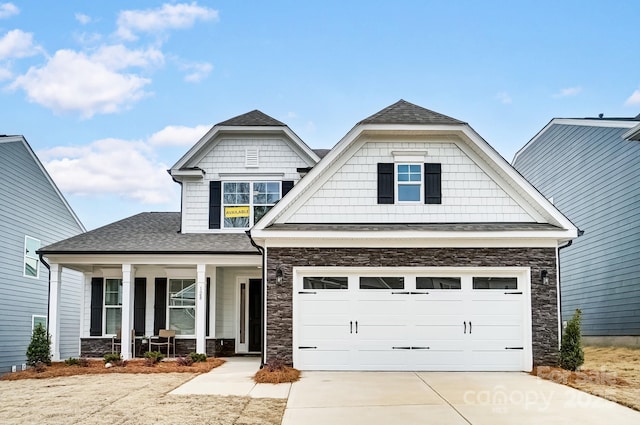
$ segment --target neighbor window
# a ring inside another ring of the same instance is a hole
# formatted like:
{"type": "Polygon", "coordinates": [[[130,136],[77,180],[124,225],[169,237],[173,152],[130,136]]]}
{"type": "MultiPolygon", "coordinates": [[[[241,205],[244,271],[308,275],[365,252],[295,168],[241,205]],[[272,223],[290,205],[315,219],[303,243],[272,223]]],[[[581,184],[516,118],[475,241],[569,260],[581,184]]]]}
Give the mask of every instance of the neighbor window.
{"type": "Polygon", "coordinates": [[[195,335],[195,324],[196,284],[195,279],[169,279],[169,301],[168,305],[169,325],[169,329],[175,330],[177,335],[195,335]]]}
{"type": "Polygon", "coordinates": [[[265,214],[270,210],[281,197],[281,182],[223,182],[223,202],[224,228],[248,228],[254,224],[265,214]]]}
{"type": "Polygon", "coordinates": [[[114,335],[121,329],[122,307],[122,279],[106,279],[104,287],[104,299],[105,321],[105,335],[114,335]]]}
{"type": "Polygon", "coordinates": [[[46,331],[47,325],[47,316],[39,315],[32,315],[32,332],[37,326],[41,324],[45,329],[46,331]]]}
{"type": "Polygon", "coordinates": [[[422,199],[422,164],[397,164],[397,200],[400,202],[420,202],[422,199]]]}
{"type": "Polygon", "coordinates": [[[25,236],[24,259],[24,268],[23,270],[24,276],[39,278],[39,256],[35,253],[41,246],[40,240],[27,236],[25,236]]]}

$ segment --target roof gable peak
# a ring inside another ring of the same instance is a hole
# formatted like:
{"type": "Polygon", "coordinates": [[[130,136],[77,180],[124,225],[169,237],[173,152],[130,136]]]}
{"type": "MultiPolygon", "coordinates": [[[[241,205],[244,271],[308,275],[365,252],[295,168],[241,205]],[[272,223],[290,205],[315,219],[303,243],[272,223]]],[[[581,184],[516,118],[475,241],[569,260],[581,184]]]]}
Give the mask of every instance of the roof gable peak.
{"type": "Polygon", "coordinates": [[[399,101],[366,118],[357,124],[465,124],[464,122],[437,112],[430,110],[400,99],[399,101]]]}
{"type": "Polygon", "coordinates": [[[278,126],[285,127],[285,124],[266,114],[257,109],[237,116],[236,116],[216,124],[216,126],[278,126]]]}

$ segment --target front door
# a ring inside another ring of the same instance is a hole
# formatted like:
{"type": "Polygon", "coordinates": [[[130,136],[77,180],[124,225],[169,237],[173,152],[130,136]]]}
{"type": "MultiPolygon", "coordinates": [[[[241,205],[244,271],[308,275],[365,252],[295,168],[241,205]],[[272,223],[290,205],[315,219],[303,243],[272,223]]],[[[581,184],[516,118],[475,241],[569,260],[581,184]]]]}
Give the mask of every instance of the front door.
{"type": "Polygon", "coordinates": [[[261,307],[262,301],[262,279],[257,279],[239,278],[238,297],[239,304],[238,309],[239,314],[238,343],[235,351],[241,353],[256,353],[261,352],[262,342],[262,311],[261,307]]]}

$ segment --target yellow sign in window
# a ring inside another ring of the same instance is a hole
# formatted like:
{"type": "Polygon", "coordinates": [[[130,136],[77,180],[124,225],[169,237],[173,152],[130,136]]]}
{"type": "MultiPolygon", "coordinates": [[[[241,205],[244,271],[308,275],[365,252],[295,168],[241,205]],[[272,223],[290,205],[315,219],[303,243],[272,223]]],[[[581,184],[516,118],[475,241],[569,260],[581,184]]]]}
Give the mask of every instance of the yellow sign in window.
{"type": "Polygon", "coordinates": [[[225,218],[245,217],[249,217],[250,213],[250,207],[248,206],[239,206],[235,207],[225,207],[225,218]]]}

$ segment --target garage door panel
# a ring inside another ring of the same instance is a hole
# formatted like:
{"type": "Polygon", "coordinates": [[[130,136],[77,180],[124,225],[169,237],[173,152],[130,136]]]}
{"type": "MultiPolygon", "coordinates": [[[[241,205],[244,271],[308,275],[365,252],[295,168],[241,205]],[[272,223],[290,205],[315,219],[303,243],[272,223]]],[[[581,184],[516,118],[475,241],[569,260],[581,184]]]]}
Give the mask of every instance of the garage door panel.
{"type": "Polygon", "coordinates": [[[450,315],[454,312],[463,312],[464,304],[463,300],[457,300],[445,299],[443,300],[433,299],[427,300],[415,300],[413,310],[415,310],[417,314],[432,316],[443,316],[450,315]]]}
{"type": "Polygon", "coordinates": [[[505,299],[493,300],[483,300],[475,299],[471,301],[470,314],[474,316],[480,314],[496,314],[508,316],[508,315],[515,316],[520,316],[522,312],[522,300],[505,299]]]}
{"type": "Polygon", "coordinates": [[[358,347],[358,362],[362,370],[406,370],[409,363],[409,353],[405,350],[395,350],[390,346],[362,346],[358,347]]]}
{"type": "Polygon", "coordinates": [[[463,349],[439,349],[431,347],[429,350],[411,350],[409,354],[409,364],[413,365],[415,370],[439,370],[443,371],[450,370],[461,370],[464,368],[466,360],[466,355],[463,349]]]}
{"type": "Polygon", "coordinates": [[[305,327],[305,332],[300,341],[306,342],[323,341],[341,341],[348,343],[351,339],[348,326],[340,325],[333,326],[327,325],[315,325],[307,324],[305,327]]]}
{"type": "Polygon", "coordinates": [[[471,357],[471,368],[475,370],[509,370],[518,371],[522,369],[523,355],[523,350],[503,350],[472,350],[471,357]]]}
{"type": "Polygon", "coordinates": [[[313,296],[313,298],[306,298],[300,302],[300,308],[305,310],[305,315],[326,315],[328,310],[332,312],[332,314],[342,314],[351,315],[351,308],[349,300],[341,299],[337,299],[333,297],[328,297],[330,298],[313,296]]]}
{"type": "Polygon", "coordinates": [[[307,369],[316,370],[350,370],[353,362],[351,350],[346,348],[338,349],[328,347],[323,348],[309,349],[303,349],[299,350],[298,359],[301,364],[304,364],[307,369]]]}

